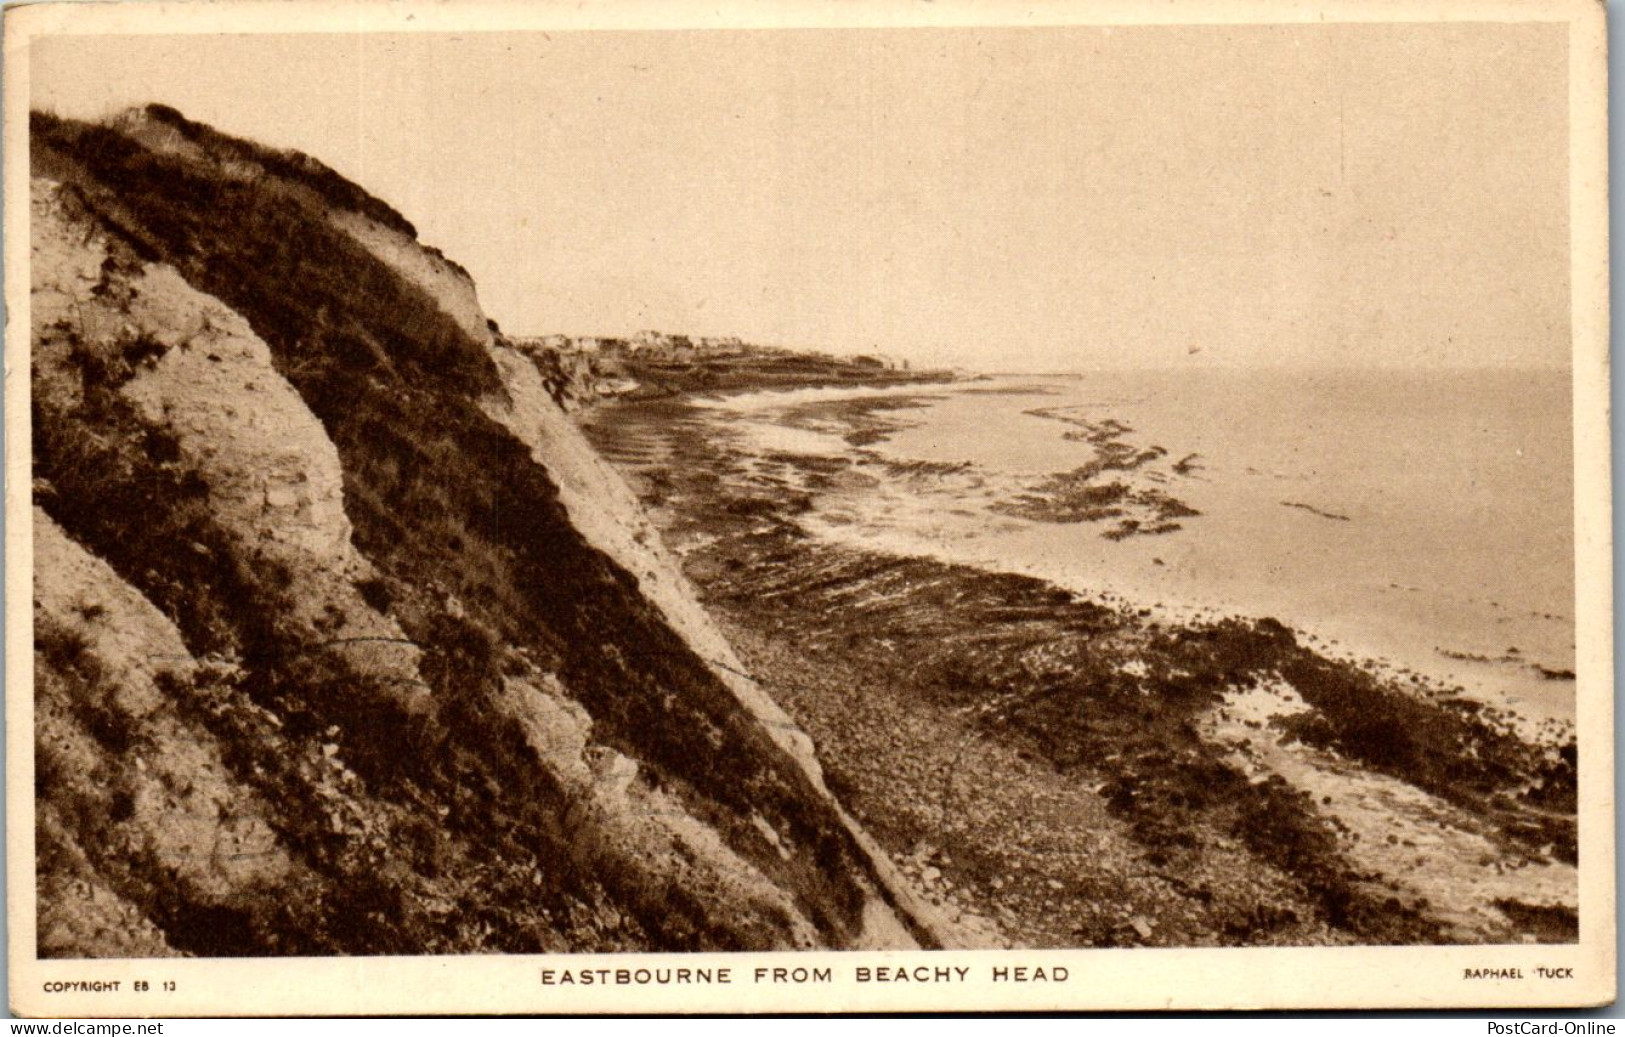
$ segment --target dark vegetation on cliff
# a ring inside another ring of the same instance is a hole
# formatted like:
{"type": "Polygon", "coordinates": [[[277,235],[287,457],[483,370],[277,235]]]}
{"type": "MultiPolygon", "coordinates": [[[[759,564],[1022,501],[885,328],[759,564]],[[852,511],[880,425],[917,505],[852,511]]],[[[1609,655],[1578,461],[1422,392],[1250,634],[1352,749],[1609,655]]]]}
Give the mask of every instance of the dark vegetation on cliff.
{"type": "MultiPolygon", "coordinates": [[[[299,864],[284,888],[225,907],[193,905],[156,859],[99,862],[179,949],[208,954],[416,953],[443,950],[762,947],[785,937],[774,919],[720,922],[677,883],[660,895],[618,888],[622,876],[572,865],[564,803],[500,701],[507,677],[552,674],[592,715],[598,738],[641,763],[645,774],[784,890],[831,944],[858,931],[866,865],[829,805],[638,590],[635,580],[573,529],[549,473],[480,404],[504,391],[491,358],[429,297],[324,218],[323,207],[343,207],[407,235],[412,226],[395,211],[312,159],[232,139],[155,105],[144,112],[200,148],[203,157],[151,148],[115,127],[33,115],[33,171],[61,182],[134,262],[160,260],[246,318],[338,448],[355,544],[380,574],[359,590],[422,647],[426,701],[351,663],[333,631],[300,619],[277,564],[244,552],[206,507],[207,490],[161,429],[142,423],[117,393],[121,365],[141,363],[141,347],[111,358],[79,349],[83,391],[77,399],[36,391],[33,418],[37,504],[174,620],[195,657],[227,661],[164,689],[193,722],[219,739],[234,777],[274,804],[273,828],[299,864]],[[365,785],[346,801],[364,817],[340,818],[316,765],[329,738],[365,785]],[[760,815],[795,851],[768,842],[752,815],[760,815]]],[[[37,629],[43,677],[87,696],[98,680],[63,631],[37,629]]],[[[144,734],[117,717],[98,721],[111,759],[144,734]]],[[[59,328],[34,347],[75,349],[76,329],[59,328]]],[[[41,800],[59,795],[61,776],[40,771],[41,800]]],[[[42,870],[55,851],[42,836],[42,870]]]]}

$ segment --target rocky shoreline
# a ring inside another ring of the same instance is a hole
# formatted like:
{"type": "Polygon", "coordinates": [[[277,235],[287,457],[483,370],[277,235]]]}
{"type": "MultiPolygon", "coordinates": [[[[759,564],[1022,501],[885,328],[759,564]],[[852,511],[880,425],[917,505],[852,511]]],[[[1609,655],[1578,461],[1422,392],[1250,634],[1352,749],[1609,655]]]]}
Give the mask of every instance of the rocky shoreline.
{"type": "MultiPolygon", "coordinates": [[[[896,478],[895,463],[863,448],[888,436],[906,395],[825,402],[798,415],[860,448],[855,458],[755,452],[730,427],[727,413],[678,396],[610,404],[582,416],[589,438],[630,480],[752,676],[812,737],[831,788],[919,889],[980,946],[1191,946],[1574,941],[1575,763],[1572,739],[1537,745],[1520,740],[1509,720],[1444,690],[1399,683],[1369,668],[1322,656],[1274,620],[1175,623],[1121,603],[1083,597],[1034,579],[821,542],[800,523],[820,492],[855,480],[896,478]]],[[[1078,472],[1080,484],[1132,459],[1115,450],[1100,471],[1078,472]]],[[[1080,432],[1117,442],[1110,428],[1080,432]]]]}

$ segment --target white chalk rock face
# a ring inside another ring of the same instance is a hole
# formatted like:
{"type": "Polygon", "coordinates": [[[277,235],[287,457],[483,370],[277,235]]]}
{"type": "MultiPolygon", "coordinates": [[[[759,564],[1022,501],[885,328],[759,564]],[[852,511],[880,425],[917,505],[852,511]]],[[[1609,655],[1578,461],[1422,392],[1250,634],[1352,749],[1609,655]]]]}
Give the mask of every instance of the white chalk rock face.
{"type": "Polygon", "coordinates": [[[269,348],[236,313],[188,286],[172,268],[154,265],[130,282],[135,291],[128,315],[137,332],[155,335],[164,328],[175,343],[150,369],[139,373],[123,391],[153,423],[166,422],[207,477],[211,500],[235,528],[252,529],[265,540],[298,554],[335,561],[354,574],[360,562],[350,544],[351,528],[344,510],[342,472],[337,451],[298,393],[273,367],[269,348]]]}
{"type": "Polygon", "coordinates": [[[818,946],[818,934],[788,895],[732,849],[679,800],[648,786],[636,761],[611,748],[593,743],[591,718],[550,676],[539,685],[512,679],[504,687],[505,707],[517,720],[540,762],[560,783],[572,804],[560,821],[575,862],[596,875],[612,876],[639,912],[658,913],[674,881],[726,916],[780,919],[786,931],[774,937],[764,928],[763,935],[785,950],[818,946]]]}
{"type": "Polygon", "coordinates": [[[108,565],[72,540],[47,514],[33,509],[36,580],[35,767],[52,790],[40,803],[41,826],[54,848],[73,862],[69,869],[52,871],[53,887],[41,896],[40,939],[45,951],[116,937],[130,954],[173,954],[160,932],[108,880],[145,869],[160,869],[193,899],[225,905],[257,889],[275,889],[289,871],[290,859],[267,820],[264,802],[234,778],[214,739],[185,716],[171,689],[197,680],[198,666],[173,623],[108,565]],[[60,813],[79,804],[104,818],[101,838],[87,845],[60,813]]]}
{"type": "Polygon", "coordinates": [[[97,657],[117,662],[118,679],[112,690],[121,712],[136,719],[148,716],[165,701],[154,680],[162,672],[188,672],[194,660],[174,624],[107,564],[72,540],[40,507],[33,508],[35,567],[34,603],[36,630],[55,628],[70,631],[97,657]]]}
{"type": "MultiPolygon", "coordinates": [[[[189,285],[172,267],[114,258],[105,233],[76,210],[56,183],[36,178],[33,193],[35,259],[32,323],[37,330],[65,322],[86,343],[104,350],[141,340],[151,344],[119,393],[136,406],[146,423],[173,436],[181,454],[206,483],[210,512],[239,539],[238,551],[281,563],[288,577],[287,600],[300,619],[332,624],[346,640],[353,661],[372,672],[387,674],[406,687],[419,686],[419,653],[393,620],[368,606],[353,585],[374,572],[352,543],[352,527],[345,511],[342,468],[337,449],[295,388],[275,369],[269,347],[237,312],[189,285]]],[[[36,365],[65,367],[68,360],[41,354],[36,365]]]]}
{"type": "Polygon", "coordinates": [[[145,339],[154,345],[122,391],[154,426],[169,427],[206,475],[211,503],[234,528],[247,529],[301,553],[349,561],[351,528],[343,507],[342,474],[337,451],[298,394],[272,366],[270,350],[241,317],[215,299],[195,290],[169,266],[147,264],[136,270],[110,268],[106,236],[92,224],[69,213],[57,184],[38,180],[33,193],[34,290],[33,322],[36,329],[67,321],[88,344],[106,347],[145,339]]]}
{"type": "Polygon", "coordinates": [[[384,226],[361,214],[343,210],[331,210],[329,217],[333,225],[347,233],[398,274],[427,292],[470,338],[481,343],[489,342],[491,334],[477,296],[476,286],[468,275],[445,258],[398,231],[384,226]]]}

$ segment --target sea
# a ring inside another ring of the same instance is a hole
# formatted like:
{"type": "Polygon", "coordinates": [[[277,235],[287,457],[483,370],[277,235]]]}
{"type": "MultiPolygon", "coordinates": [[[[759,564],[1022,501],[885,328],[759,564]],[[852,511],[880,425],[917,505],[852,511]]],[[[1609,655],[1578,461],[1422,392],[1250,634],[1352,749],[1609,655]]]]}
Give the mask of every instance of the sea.
{"type": "Polygon", "coordinates": [[[1278,618],[1322,650],[1504,706],[1533,721],[1567,724],[1574,718],[1575,584],[1571,386],[1566,371],[1248,371],[1193,369],[992,376],[939,385],[759,392],[709,401],[719,427],[763,458],[786,452],[850,459],[853,471],[886,474],[822,481],[800,521],[809,532],[832,541],[1030,575],[1122,605],[1184,622],[1229,615],[1278,618]],[[1042,491],[1047,479],[1099,461],[1101,428],[1149,463],[1098,477],[1174,497],[1188,509],[1156,534],[1108,537],[1108,522],[1049,522],[1008,506],[1042,491]],[[844,412],[837,403],[892,396],[892,410],[844,412]],[[870,419],[881,429],[853,436],[870,419]]]}

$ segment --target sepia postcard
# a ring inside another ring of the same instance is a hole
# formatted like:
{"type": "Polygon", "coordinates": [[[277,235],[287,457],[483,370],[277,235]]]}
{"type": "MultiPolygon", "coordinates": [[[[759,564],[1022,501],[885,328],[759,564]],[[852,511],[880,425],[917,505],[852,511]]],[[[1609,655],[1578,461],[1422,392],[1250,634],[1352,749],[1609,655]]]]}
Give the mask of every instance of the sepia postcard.
{"type": "Polygon", "coordinates": [[[1604,16],[1594,0],[1120,0],[624,3],[288,2],[21,4],[5,10],[7,902],[12,1010],[26,1016],[1578,1007],[1616,996],[1604,16]]]}

